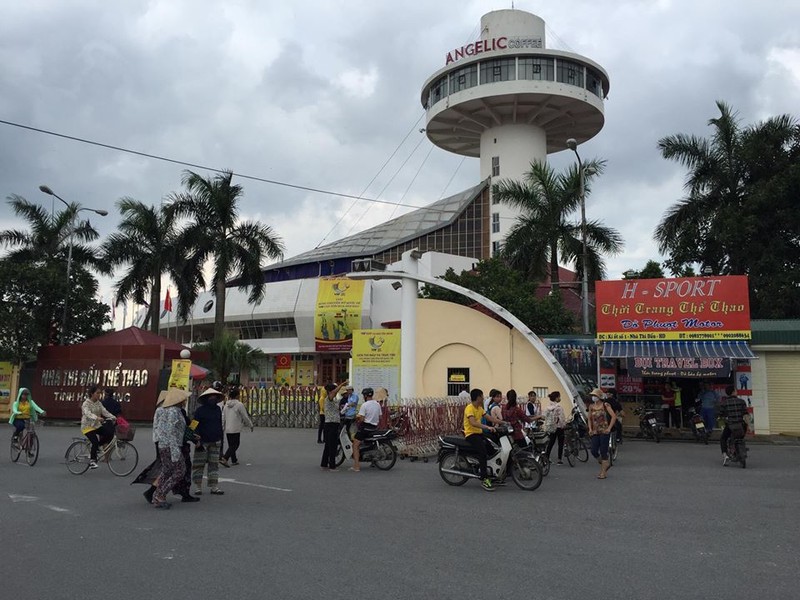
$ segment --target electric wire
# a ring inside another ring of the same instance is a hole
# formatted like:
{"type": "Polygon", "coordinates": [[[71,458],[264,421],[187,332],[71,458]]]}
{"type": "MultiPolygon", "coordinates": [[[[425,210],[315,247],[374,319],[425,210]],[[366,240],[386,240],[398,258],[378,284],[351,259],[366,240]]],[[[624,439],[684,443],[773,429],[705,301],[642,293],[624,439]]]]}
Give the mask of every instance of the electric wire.
{"type": "Polygon", "coordinates": [[[432,143],[422,162],[415,173],[405,190],[389,217],[389,220],[393,218],[402,201],[403,201],[425,165],[434,148],[432,143]]]}
{"type": "Polygon", "coordinates": [[[440,194],[439,199],[440,200],[444,197],[445,193],[454,179],[459,170],[466,160],[466,156],[462,156],[462,157],[455,170],[440,194]]]}

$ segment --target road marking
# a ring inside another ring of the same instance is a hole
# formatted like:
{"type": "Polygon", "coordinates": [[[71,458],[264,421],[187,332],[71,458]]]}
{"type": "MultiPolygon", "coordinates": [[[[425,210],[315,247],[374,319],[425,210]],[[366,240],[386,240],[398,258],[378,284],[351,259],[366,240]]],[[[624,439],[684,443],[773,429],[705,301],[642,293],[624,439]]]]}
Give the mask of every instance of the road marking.
{"type": "Polygon", "coordinates": [[[11,501],[15,503],[20,502],[37,502],[40,498],[33,496],[22,495],[8,494],[8,496],[11,500],[11,501]]]}
{"type": "Polygon", "coordinates": [[[253,483],[240,481],[234,479],[224,478],[219,478],[219,482],[232,483],[247,486],[254,487],[276,491],[285,492],[292,492],[292,490],[284,488],[276,487],[253,483]]]}
{"type": "Polygon", "coordinates": [[[71,513],[73,512],[69,509],[64,508],[53,505],[42,505],[46,508],[55,512],[62,513],[71,513]]]}

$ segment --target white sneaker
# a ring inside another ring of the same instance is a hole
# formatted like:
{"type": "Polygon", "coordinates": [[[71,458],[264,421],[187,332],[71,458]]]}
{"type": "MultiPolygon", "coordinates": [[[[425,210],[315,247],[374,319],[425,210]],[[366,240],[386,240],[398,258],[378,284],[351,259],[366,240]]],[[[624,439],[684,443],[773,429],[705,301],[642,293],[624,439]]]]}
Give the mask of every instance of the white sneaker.
{"type": "Polygon", "coordinates": [[[727,466],[730,460],[730,458],[727,454],[723,454],[723,459],[722,466],[727,466]]]}
{"type": "Polygon", "coordinates": [[[98,465],[96,461],[90,461],[89,468],[92,469],[97,469],[98,467],[98,465]]]}

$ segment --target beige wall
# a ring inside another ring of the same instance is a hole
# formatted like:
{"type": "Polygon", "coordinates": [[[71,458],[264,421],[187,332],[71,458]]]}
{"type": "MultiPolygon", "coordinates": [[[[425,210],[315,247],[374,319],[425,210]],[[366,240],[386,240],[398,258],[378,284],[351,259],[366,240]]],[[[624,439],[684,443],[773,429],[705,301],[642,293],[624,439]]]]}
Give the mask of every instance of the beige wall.
{"type": "Polygon", "coordinates": [[[522,396],[533,387],[545,387],[552,391],[559,390],[564,400],[570,395],[563,389],[548,363],[521,334],[496,320],[472,308],[443,301],[420,299],[417,308],[417,388],[419,397],[443,397],[446,393],[447,367],[470,367],[471,387],[480,387],[486,394],[491,387],[501,389],[504,393],[512,387],[522,396]]]}

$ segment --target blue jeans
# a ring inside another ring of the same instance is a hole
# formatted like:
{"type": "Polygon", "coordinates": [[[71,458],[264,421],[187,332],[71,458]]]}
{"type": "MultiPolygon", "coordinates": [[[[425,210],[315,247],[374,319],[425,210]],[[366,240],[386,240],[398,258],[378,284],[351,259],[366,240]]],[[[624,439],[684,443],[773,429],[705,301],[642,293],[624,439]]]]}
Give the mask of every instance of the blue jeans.
{"type": "Polygon", "coordinates": [[[701,414],[705,427],[710,434],[713,430],[716,420],[715,410],[712,406],[708,408],[704,407],[701,410],[701,414]]]}
{"type": "Polygon", "coordinates": [[[16,436],[22,433],[27,423],[27,420],[16,418],[12,424],[15,428],[15,432],[14,435],[16,436]]]}
{"type": "Polygon", "coordinates": [[[596,458],[600,458],[603,460],[607,460],[609,447],[610,434],[597,434],[590,437],[591,445],[591,454],[596,458]]]}

